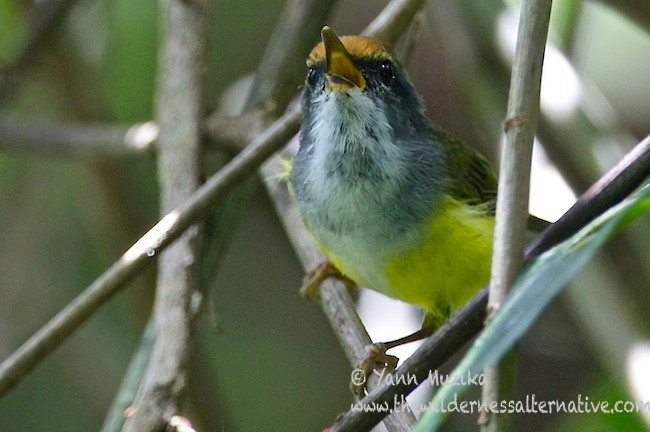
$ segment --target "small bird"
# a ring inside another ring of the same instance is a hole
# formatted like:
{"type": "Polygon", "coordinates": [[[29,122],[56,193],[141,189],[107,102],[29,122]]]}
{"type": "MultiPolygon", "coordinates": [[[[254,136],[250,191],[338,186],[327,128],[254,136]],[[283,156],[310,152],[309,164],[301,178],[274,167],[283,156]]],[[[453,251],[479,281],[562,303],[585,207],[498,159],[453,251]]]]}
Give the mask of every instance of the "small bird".
{"type": "Polygon", "coordinates": [[[382,345],[386,349],[429,335],[486,283],[489,278],[497,184],[496,176],[485,159],[427,119],[422,101],[403,67],[392,52],[378,40],[361,36],[338,36],[327,26],[321,32],[322,40],[311,52],[307,60],[308,70],[302,96],[302,126],[299,150],[294,160],[290,181],[303,221],[331,263],[320,268],[327,276],[334,269],[357,284],[367,287],[393,298],[419,306],[425,313],[422,329],[413,335],[382,345]]]}

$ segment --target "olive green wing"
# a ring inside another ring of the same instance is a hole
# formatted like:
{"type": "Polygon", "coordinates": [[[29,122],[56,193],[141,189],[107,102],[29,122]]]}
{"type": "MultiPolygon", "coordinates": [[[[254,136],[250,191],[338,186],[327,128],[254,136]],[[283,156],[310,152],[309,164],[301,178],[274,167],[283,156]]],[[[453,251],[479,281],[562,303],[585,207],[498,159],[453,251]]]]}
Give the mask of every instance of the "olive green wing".
{"type": "Polygon", "coordinates": [[[496,208],[497,178],[487,160],[479,154],[451,136],[440,130],[435,130],[434,135],[435,140],[441,144],[444,150],[448,172],[447,185],[447,193],[456,199],[470,205],[483,206],[489,214],[494,214],[496,208]]]}

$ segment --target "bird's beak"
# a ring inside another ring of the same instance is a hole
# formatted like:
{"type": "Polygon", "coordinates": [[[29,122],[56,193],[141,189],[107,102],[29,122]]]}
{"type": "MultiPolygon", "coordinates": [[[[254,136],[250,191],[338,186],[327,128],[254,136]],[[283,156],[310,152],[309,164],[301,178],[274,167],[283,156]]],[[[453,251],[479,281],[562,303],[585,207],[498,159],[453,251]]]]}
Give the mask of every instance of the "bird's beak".
{"type": "Polygon", "coordinates": [[[366,82],[363,76],[352,60],[349,54],[336,34],[326,25],[321,32],[322,40],[324,44],[326,55],[326,64],[327,70],[325,87],[327,91],[345,91],[355,87],[361,89],[365,88],[366,82]]]}

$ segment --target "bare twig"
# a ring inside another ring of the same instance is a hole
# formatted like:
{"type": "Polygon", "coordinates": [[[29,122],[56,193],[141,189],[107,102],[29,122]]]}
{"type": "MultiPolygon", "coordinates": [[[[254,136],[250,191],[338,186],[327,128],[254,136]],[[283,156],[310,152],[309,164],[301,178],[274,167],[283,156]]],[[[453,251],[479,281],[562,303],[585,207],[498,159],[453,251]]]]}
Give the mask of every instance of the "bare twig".
{"type": "MultiPolygon", "coordinates": [[[[163,39],[158,60],[160,75],[156,101],[157,118],[161,133],[158,142],[158,175],[161,188],[161,212],[163,216],[178,207],[198,188],[201,175],[201,125],[204,116],[205,72],[207,65],[208,10],[206,1],[161,0],[163,39]]],[[[187,381],[186,367],[190,352],[190,332],[194,316],[192,297],[198,291],[199,275],[200,226],[192,225],[179,239],[160,255],[158,266],[158,280],[153,311],[156,339],[148,366],[133,406],[134,412],[124,425],[123,431],[145,432],[161,430],[179,411],[177,400],[184,393],[187,381]]]]}
{"type": "MultiPolygon", "coordinates": [[[[46,122],[36,119],[10,119],[5,117],[0,119],[0,149],[63,157],[134,156],[145,154],[154,154],[159,133],[158,125],[152,121],[130,125],[81,123],[65,124],[46,122]]],[[[252,111],[236,117],[217,115],[210,116],[202,126],[202,133],[205,138],[204,143],[206,150],[217,150],[235,154],[243,149],[252,138],[252,130],[259,129],[250,125],[262,125],[260,112],[252,111]]]]}
{"type": "MultiPolygon", "coordinates": [[[[650,135],[640,143],[618,164],[580,198],[559,221],[552,225],[541,234],[531,247],[527,248],[525,258],[529,260],[539,255],[577,232],[588,223],[600,215],[606,209],[619,203],[650,177],[650,135]]],[[[381,406],[385,404],[392,404],[395,396],[409,393],[418,385],[406,378],[415,376],[417,383],[425,382],[429,372],[438,368],[482,329],[485,318],[488,294],[487,285],[465,305],[436,333],[425,341],[412,356],[405,360],[395,373],[394,384],[386,384],[374,390],[360,402],[366,406],[381,406]]],[[[379,422],[386,414],[376,411],[370,412],[348,411],[330,428],[330,432],[354,432],[367,431],[379,422]]]]}
{"type": "Polygon", "coordinates": [[[235,117],[225,116],[215,112],[208,117],[203,126],[206,144],[209,149],[229,151],[235,154],[243,149],[255,136],[254,131],[258,131],[264,128],[264,112],[261,110],[254,109],[235,117]]]}
{"type": "Polygon", "coordinates": [[[82,124],[74,125],[62,125],[35,121],[13,120],[2,118],[0,122],[0,147],[20,151],[28,151],[57,156],[97,156],[101,155],[116,156],[147,153],[151,153],[158,135],[158,126],[152,122],[141,123],[131,126],[82,124]]]}
{"type": "MultiPolygon", "coordinates": [[[[542,70],[552,0],[524,0],[521,11],[505,127],[505,143],[502,155],[496,214],[496,219],[487,315],[489,320],[499,310],[523,263],[530,188],[530,173],[533,141],[538,119],[542,70]]],[[[497,364],[485,369],[485,384],[482,389],[485,404],[511,399],[514,395],[516,368],[516,355],[514,351],[497,364]]],[[[510,431],[512,415],[482,412],[480,420],[482,432],[510,431]]]]}
{"type": "MultiPolygon", "coordinates": [[[[517,47],[512,75],[512,80],[507,115],[504,126],[506,137],[502,156],[496,215],[495,239],[493,256],[492,277],[490,283],[490,308],[498,309],[505,298],[508,290],[523,261],[526,224],[528,213],[528,200],[532,146],[539,113],[539,103],[542,66],[551,4],[550,0],[525,0],[522,6],[517,47]]],[[[488,310],[488,315],[493,311],[488,310]]]]}

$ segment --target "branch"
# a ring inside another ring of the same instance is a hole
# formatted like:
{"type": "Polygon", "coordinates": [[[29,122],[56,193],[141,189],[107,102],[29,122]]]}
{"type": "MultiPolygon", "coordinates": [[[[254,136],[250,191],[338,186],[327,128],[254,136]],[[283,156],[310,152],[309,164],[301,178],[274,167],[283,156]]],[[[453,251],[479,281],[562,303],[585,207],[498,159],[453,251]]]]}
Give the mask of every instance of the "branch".
{"type": "MultiPolygon", "coordinates": [[[[488,290],[487,286],[482,289],[443,326],[432,336],[425,341],[412,356],[405,360],[395,373],[394,384],[384,385],[374,390],[360,401],[365,406],[381,406],[385,404],[392,405],[395,396],[407,395],[417,387],[410,377],[415,377],[417,382],[424,382],[431,371],[437,369],[482,329],[486,313],[488,290]]],[[[606,209],[619,203],[650,177],[650,135],[641,142],[619,163],[586,192],[567,212],[563,217],[543,232],[533,244],[526,251],[525,260],[532,259],[579,231],[585,225],[600,215],[606,209]]],[[[369,430],[380,421],[385,414],[376,410],[369,412],[349,411],[341,416],[329,432],[356,432],[369,430]]]]}
{"type": "MultiPolygon", "coordinates": [[[[158,172],[161,189],[161,217],[181,205],[198,187],[201,174],[201,125],[204,116],[205,74],[207,67],[208,9],[205,1],[161,0],[163,40],[159,56],[160,83],[156,97],[157,118],[161,129],[158,144],[158,172]]],[[[153,311],[156,339],[146,373],[133,406],[135,412],[126,422],[123,431],[144,432],[160,430],[179,412],[178,399],[184,393],[187,381],[186,367],[190,352],[190,333],[194,315],[191,297],[198,291],[199,273],[200,227],[195,225],[188,228],[182,237],[161,254],[158,264],[158,279],[153,311]]]]}
{"type": "Polygon", "coordinates": [[[108,156],[139,155],[145,153],[153,153],[154,145],[159,133],[157,125],[152,122],[141,123],[131,126],[82,124],[76,125],[64,125],[44,123],[36,121],[13,120],[0,118],[0,147],[21,151],[29,151],[50,154],[57,156],[94,156],[103,155],[108,156]]]}
{"type": "MultiPolygon", "coordinates": [[[[499,310],[523,264],[526,229],[528,214],[531,164],[533,141],[538,120],[542,69],[552,0],[524,0],[521,11],[505,127],[506,138],[502,154],[497,200],[493,251],[487,315],[489,320],[499,310]]],[[[486,404],[511,399],[515,391],[516,355],[514,350],[497,365],[487,368],[485,372],[485,385],[482,390],[483,400],[486,404]]],[[[483,432],[507,431],[512,429],[512,415],[483,412],[479,421],[483,432]]]]}
{"type": "Polygon", "coordinates": [[[539,107],[542,66],[551,5],[551,0],[525,0],[522,6],[517,47],[513,66],[511,87],[507,113],[504,127],[506,136],[502,154],[499,186],[497,200],[495,235],[490,286],[489,315],[496,311],[504,300],[511,285],[523,262],[526,228],[528,213],[528,199],[530,184],[530,171],[533,141],[539,113],[539,107]]]}
{"type": "MultiPolygon", "coordinates": [[[[155,153],[159,132],[159,126],[153,121],[131,125],[105,124],[69,124],[49,123],[36,119],[30,120],[5,118],[0,118],[0,149],[29,152],[59,157],[136,156],[155,153]]],[[[252,130],[258,129],[250,125],[261,125],[260,111],[252,111],[236,117],[216,115],[211,116],[201,125],[205,149],[209,151],[223,151],[236,154],[252,139],[252,130]]]]}

